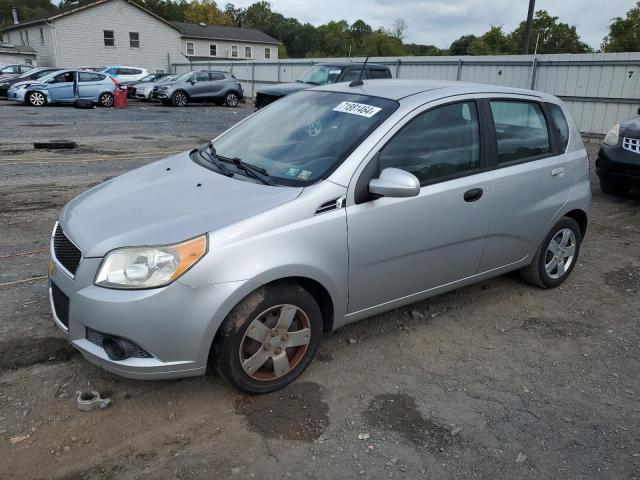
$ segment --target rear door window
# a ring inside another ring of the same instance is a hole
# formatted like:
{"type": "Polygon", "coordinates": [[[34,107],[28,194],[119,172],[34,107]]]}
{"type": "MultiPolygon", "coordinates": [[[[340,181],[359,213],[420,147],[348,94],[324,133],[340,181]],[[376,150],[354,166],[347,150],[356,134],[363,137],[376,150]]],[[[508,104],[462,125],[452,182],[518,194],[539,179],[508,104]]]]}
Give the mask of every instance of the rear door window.
{"type": "Polygon", "coordinates": [[[550,144],[546,121],[542,110],[538,104],[533,102],[509,101],[498,101],[490,101],[491,111],[493,116],[496,136],[498,164],[521,161],[545,155],[550,153],[550,144]]]}
{"type": "Polygon", "coordinates": [[[387,70],[385,69],[374,68],[370,68],[368,74],[369,72],[369,78],[372,79],[379,79],[390,78],[390,76],[387,70]]]}
{"type": "Polygon", "coordinates": [[[225,80],[225,78],[224,74],[217,72],[210,72],[210,78],[212,81],[225,80]]]}
{"type": "Polygon", "coordinates": [[[419,114],[404,126],[379,152],[380,168],[395,167],[412,173],[420,180],[421,186],[480,171],[480,148],[478,115],[475,102],[470,101],[441,106],[419,114]]]}
{"type": "MultiPolygon", "coordinates": [[[[353,68],[355,69],[350,69],[346,72],[345,73],[341,80],[341,82],[349,82],[354,80],[358,80],[360,77],[360,73],[362,70],[362,68],[353,68]]],[[[365,70],[362,74],[362,79],[366,79],[368,78],[367,71],[365,70]]]]}
{"type": "Polygon", "coordinates": [[[79,82],[95,82],[99,81],[103,79],[103,76],[99,74],[87,72],[80,72],[79,75],[79,82]]]}

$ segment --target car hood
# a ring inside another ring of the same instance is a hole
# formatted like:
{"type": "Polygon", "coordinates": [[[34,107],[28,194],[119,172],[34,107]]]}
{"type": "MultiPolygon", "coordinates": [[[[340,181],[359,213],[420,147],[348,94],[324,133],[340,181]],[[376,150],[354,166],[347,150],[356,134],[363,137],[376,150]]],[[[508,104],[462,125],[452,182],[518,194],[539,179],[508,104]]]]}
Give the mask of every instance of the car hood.
{"type": "Polygon", "coordinates": [[[294,83],[284,83],[262,88],[256,92],[258,93],[273,96],[285,96],[299,91],[308,89],[314,86],[310,84],[296,82],[294,83]]]}
{"type": "Polygon", "coordinates": [[[40,87],[45,86],[47,86],[45,84],[41,84],[38,80],[25,80],[27,81],[22,81],[13,83],[11,86],[13,88],[17,88],[23,85],[36,85],[40,87]]]}
{"type": "Polygon", "coordinates": [[[189,153],[185,152],[137,169],[103,183],[83,193],[68,203],[62,210],[59,221],[66,234],[82,251],[84,257],[101,257],[114,248],[130,246],[173,244],[222,227],[252,216],[294,199],[300,195],[302,188],[269,186],[227,177],[199,165],[190,159],[189,153]]]}
{"type": "Polygon", "coordinates": [[[637,116],[620,124],[621,130],[621,136],[625,136],[631,138],[640,138],[640,116],[637,116]]]}
{"type": "Polygon", "coordinates": [[[134,82],[129,84],[131,86],[133,86],[138,89],[142,87],[151,87],[157,85],[157,83],[155,82],[134,82]]]}

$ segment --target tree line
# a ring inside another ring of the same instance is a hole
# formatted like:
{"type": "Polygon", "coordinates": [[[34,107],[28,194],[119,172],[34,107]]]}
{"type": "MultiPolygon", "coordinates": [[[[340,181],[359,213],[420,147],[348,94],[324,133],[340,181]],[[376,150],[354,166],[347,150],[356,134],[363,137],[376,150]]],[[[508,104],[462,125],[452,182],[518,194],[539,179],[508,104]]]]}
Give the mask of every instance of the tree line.
{"type": "MultiPolygon", "coordinates": [[[[526,22],[522,22],[511,32],[505,32],[502,26],[492,26],[482,35],[464,35],[452,42],[449,48],[442,49],[432,45],[405,43],[406,23],[403,19],[398,19],[389,26],[372,27],[362,20],[358,20],[351,24],[344,20],[334,21],[318,26],[302,22],[273,10],[269,2],[260,0],[245,8],[236,7],[233,3],[228,3],[222,8],[213,0],[135,0],[154,13],[170,21],[181,21],[257,29],[281,41],[280,58],[377,56],[482,55],[520,54],[524,52],[526,22]]],[[[544,10],[538,10],[533,19],[531,46],[540,54],[567,53],[588,53],[594,51],[590,46],[581,41],[575,27],[561,21],[544,10]]],[[[640,51],[640,0],[622,17],[616,17],[611,22],[607,36],[603,40],[600,49],[605,52],[619,52],[640,51]]],[[[21,21],[37,18],[68,4],[74,0],[63,0],[58,8],[48,0],[0,0],[0,26],[12,24],[11,7],[16,6],[21,21]]]]}

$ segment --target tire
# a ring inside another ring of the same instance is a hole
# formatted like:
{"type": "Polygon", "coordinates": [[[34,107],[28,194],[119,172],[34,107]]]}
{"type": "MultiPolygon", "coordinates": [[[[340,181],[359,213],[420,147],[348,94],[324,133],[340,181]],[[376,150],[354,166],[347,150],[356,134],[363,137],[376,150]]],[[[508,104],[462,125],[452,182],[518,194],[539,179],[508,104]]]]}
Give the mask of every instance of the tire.
{"type": "Polygon", "coordinates": [[[186,107],[188,103],[188,97],[186,93],[181,91],[178,91],[173,94],[171,98],[171,104],[175,107],[186,107]]]}
{"type": "Polygon", "coordinates": [[[621,185],[613,182],[603,177],[599,177],[600,181],[600,187],[602,192],[607,195],[616,196],[623,196],[628,193],[628,189],[621,185]]]}
{"type": "Polygon", "coordinates": [[[323,328],[322,316],[319,306],[311,294],[297,284],[285,282],[259,288],[247,297],[232,310],[221,326],[212,347],[211,360],[214,367],[228,383],[240,390],[250,394],[259,394],[271,392],[283,388],[300,376],[312,360],[320,344],[323,328]],[[288,320],[289,326],[285,329],[288,320]]]}
{"type": "Polygon", "coordinates": [[[234,108],[238,106],[239,102],[239,97],[237,93],[232,91],[233,92],[227,92],[224,98],[224,105],[228,107],[234,108]]]}
{"type": "Polygon", "coordinates": [[[112,93],[108,92],[104,92],[99,96],[98,103],[100,106],[110,108],[108,107],[113,107],[114,103],[114,97],[112,93]]]}
{"type": "Polygon", "coordinates": [[[27,102],[30,106],[37,107],[41,107],[47,104],[46,96],[43,93],[38,91],[36,91],[27,93],[27,102]]]}
{"type": "Polygon", "coordinates": [[[576,264],[579,256],[582,239],[581,231],[576,221],[567,217],[563,217],[551,229],[536,252],[531,264],[520,271],[522,277],[526,282],[543,289],[555,288],[560,285],[568,278],[576,264]],[[555,242],[555,248],[551,245],[555,242]]]}

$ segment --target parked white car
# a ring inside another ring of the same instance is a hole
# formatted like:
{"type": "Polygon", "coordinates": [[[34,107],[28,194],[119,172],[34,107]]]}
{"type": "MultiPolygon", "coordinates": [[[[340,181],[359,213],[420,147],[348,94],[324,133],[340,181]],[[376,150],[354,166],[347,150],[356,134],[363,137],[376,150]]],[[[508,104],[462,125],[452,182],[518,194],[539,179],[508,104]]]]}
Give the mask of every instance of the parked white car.
{"type": "Polygon", "coordinates": [[[98,72],[106,74],[116,79],[120,82],[138,81],[145,77],[149,75],[149,73],[146,69],[138,67],[118,66],[107,66],[98,72]]]}

